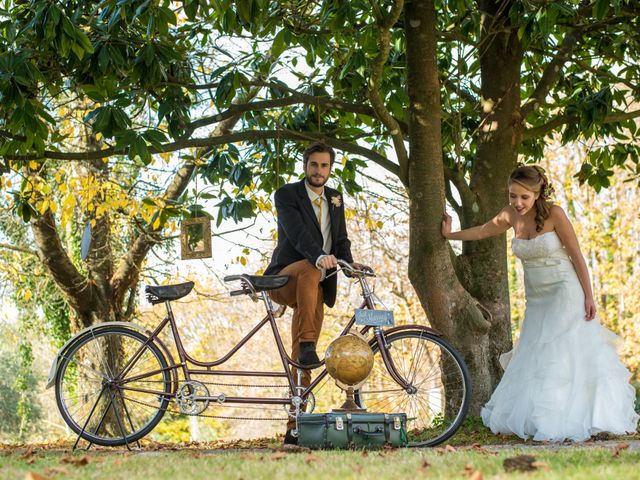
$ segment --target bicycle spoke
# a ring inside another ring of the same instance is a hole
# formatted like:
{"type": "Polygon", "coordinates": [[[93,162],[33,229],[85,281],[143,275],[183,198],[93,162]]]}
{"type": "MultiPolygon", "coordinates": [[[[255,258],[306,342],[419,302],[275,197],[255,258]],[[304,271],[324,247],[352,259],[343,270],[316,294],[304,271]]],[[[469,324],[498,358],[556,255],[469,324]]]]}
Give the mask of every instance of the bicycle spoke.
{"type": "Polygon", "coordinates": [[[146,337],[125,327],[114,327],[100,330],[81,340],[64,356],[56,382],[56,393],[65,422],[75,431],[90,442],[102,445],[124,445],[139,439],[151,429],[161,418],[169,401],[170,373],[166,361],[157,347],[149,343],[139,350],[146,341],[146,337]],[[139,389],[131,394],[135,402],[147,403],[151,407],[143,409],[137,404],[126,400],[119,385],[110,381],[116,368],[128,361],[133,351],[142,353],[133,365],[131,374],[142,375],[142,379],[130,381],[127,386],[139,389]],[[108,380],[109,395],[99,395],[104,389],[103,380],[108,380]],[[100,417],[96,419],[95,412],[87,413],[92,404],[100,417]],[[141,392],[140,388],[147,391],[149,386],[155,391],[141,392]],[[85,422],[88,430],[80,428],[85,422]],[[102,368],[106,374],[97,370],[102,368]],[[97,394],[99,398],[93,403],[97,394]]]}

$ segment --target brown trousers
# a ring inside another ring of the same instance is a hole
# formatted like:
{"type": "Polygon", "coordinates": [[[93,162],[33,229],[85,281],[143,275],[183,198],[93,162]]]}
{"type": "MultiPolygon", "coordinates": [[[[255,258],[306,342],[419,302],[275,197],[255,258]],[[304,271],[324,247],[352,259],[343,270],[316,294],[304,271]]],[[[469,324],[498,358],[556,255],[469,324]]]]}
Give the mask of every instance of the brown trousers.
{"type": "MultiPolygon", "coordinates": [[[[277,275],[289,275],[289,282],[279,289],[270,291],[269,295],[276,303],[288,306],[293,309],[291,336],[292,340],[292,347],[291,358],[297,362],[300,348],[300,342],[312,342],[317,343],[322,326],[324,313],[323,292],[320,285],[321,271],[305,259],[292,263],[281,270],[277,275]]],[[[311,370],[302,370],[302,386],[306,387],[311,383],[311,370]]],[[[295,427],[295,421],[289,420],[287,428],[295,427]]],[[[297,369],[293,369],[294,377],[297,381],[297,369]]]]}

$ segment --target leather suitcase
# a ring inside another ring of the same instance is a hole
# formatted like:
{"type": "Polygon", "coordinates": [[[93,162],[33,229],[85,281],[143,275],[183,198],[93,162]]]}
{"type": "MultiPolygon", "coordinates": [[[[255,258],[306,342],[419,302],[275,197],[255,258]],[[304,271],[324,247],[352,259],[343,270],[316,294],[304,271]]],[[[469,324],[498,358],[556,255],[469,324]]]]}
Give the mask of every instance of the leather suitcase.
{"type": "Polygon", "coordinates": [[[407,445],[406,425],[406,414],[402,413],[385,414],[379,413],[327,413],[323,414],[301,414],[298,419],[298,445],[314,449],[380,448],[387,446],[398,447],[403,447],[407,445]]]}

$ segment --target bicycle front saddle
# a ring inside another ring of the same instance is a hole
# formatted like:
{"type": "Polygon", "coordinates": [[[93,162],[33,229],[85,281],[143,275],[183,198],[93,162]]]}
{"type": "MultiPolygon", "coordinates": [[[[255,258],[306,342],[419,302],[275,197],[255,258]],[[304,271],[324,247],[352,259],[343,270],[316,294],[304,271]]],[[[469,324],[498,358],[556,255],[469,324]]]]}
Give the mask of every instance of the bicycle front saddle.
{"type": "Polygon", "coordinates": [[[251,285],[256,292],[277,289],[285,285],[289,279],[289,275],[266,275],[262,276],[258,275],[250,275],[244,274],[242,275],[234,275],[225,277],[223,281],[227,282],[239,280],[246,282],[251,285]]]}

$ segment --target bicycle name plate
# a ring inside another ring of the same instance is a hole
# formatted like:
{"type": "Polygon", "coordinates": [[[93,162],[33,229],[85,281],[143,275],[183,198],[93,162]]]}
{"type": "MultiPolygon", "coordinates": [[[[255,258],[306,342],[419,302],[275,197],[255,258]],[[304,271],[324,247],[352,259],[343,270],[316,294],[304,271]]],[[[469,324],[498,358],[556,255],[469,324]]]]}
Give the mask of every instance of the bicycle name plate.
{"type": "Polygon", "coordinates": [[[356,309],[355,312],[356,325],[378,326],[382,327],[395,325],[393,312],[389,310],[356,309]]]}

